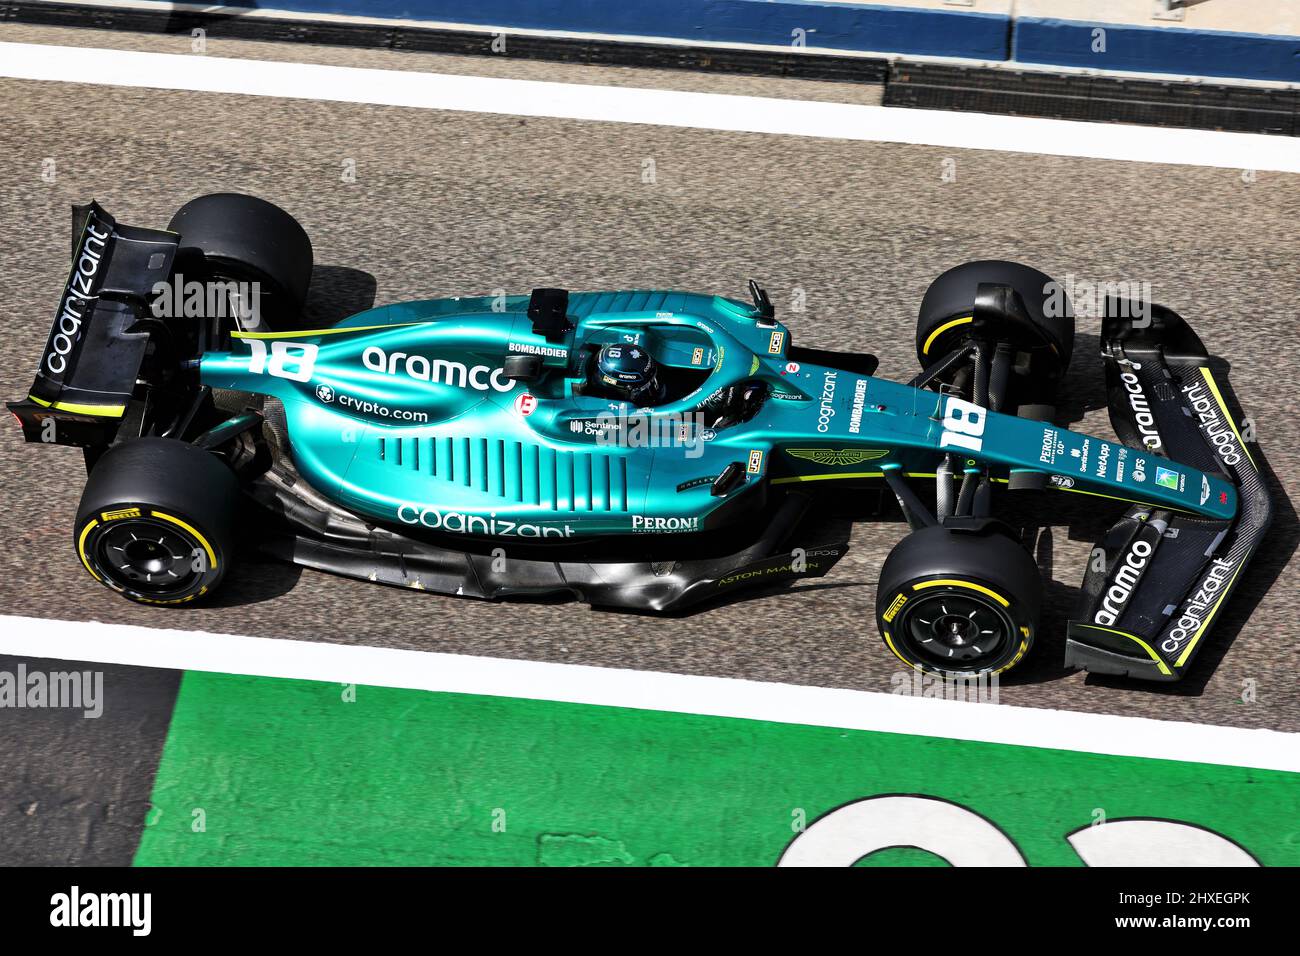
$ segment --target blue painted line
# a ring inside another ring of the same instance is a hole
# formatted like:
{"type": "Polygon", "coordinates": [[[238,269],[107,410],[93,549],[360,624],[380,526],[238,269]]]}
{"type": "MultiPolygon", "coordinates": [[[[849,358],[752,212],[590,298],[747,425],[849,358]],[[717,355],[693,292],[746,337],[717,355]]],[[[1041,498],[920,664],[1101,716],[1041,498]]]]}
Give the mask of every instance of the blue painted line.
{"type": "Polygon", "coordinates": [[[806,48],[939,56],[1124,71],[1229,77],[1300,83],[1300,37],[1105,23],[972,12],[955,9],[919,9],[867,3],[829,3],[824,0],[474,0],[227,0],[227,6],[296,12],[440,22],[478,26],[758,45],[794,48],[798,37],[806,48]],[[1095,50],[1098,31],[1104,31],[1105,51],[1095,50]]]}
{"type": "Polygon", "coordinates": [[[1201,75],[1294,82],[1300,82],[1300,37],[1217,31],[1203,31],[1039,18],[1018,18],[1015,22],[1012,58],[1019,62],[1116,70],[1201,75]],[[1096,30],[1104,30],[1105,52],[1093,52],[1096,30]]]}
{"type": "Polygon", "coordinates": [[[950,10],[929,10],[867,4],[826,3],[813,0],[654,0],[642,3],[625,0],[359,0],[274,0],[264,4],[243,0],[230,0],[229,5],[303,12],[447,22],[489,26],[783,46],[793,46],[797,30],[802,30],[806,47],[964,57],[1003,61],[1009,56],[1011,32],[1009,16],[950,10]]]}

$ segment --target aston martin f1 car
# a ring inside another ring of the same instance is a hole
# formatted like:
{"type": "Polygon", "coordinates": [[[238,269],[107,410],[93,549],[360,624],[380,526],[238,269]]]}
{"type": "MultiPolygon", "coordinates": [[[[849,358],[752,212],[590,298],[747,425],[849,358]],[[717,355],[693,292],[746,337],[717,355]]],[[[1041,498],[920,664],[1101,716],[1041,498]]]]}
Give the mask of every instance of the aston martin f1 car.
{"type": "Polygon", "coordinates": [[[998,502],[1023,491],[1084,495],[1116,503],[1117,519],[1084,573],[1079,610],[1068,626],[1067,665],[1165,682],[1184,675],[1266,530],[1271,516],[1258,453],[1229,408],[1230,393],[1191,326],[1169,308],[1110,298],[1100,334],[1115,442],[1057,425],[1054,397],[1075,345],[1070,298],[1042,272],[1005,260],[962,263],[937,278],[922,299],[915,341],[921,371],[906,385],[876,377],[875,356],[795,345],[763,289],[750,282],[750,301],[673,291],[572,292],[537,288],[528,295],[439,299],[382,305],[318,328],[303,315],[314,259],[306,231],[282,209],[254,197],[220,193],[191,200],[162,231],[122,225],[96,204],[75,207],[71,271],[29,397],[9,404],[29,441],[81,446],[89,472],[72,532],[76,552],[90,576],[133,601],[181,607],[212,595],[235,559],[237,541],[303,566],[403,587],[487,599],[569,596],[601,607],[673,612],[751,588],[824,575],[847,550],[847,531],[799,535],[819,502],[866,486],[897,502],[911,530],[884,560],[873,612],[885,646],[908,666],[943,676],[999,673],[1021,661],[1035,640],[1043,587],[1037,565],[1015,532],[993,515],[998,502]]]}

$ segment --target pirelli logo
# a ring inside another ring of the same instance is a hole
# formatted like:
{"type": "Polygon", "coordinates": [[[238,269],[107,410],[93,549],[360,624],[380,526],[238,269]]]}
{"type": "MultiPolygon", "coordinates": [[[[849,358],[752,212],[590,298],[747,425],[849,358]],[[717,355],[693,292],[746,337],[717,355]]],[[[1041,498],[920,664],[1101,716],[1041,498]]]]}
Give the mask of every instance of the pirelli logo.
{"type": "Polygon", "coordinates": [[[768,350],[769,354],[779,354],[783,348],[785,332],[778,330],[771,333],[768,350]]]}
{"type": "Polygon", "coordinates": [[[141,512],[139,508],[127,508],[101,513],[101,519],[106,522],[127,518],[137,518],[141,516],[141,512]]]}
{"type": "Polygon", "coordinates": [[[908,599],[903,593],[897,596],[883,615],[883,619],[886,623],[891,622],[908,599]]]}

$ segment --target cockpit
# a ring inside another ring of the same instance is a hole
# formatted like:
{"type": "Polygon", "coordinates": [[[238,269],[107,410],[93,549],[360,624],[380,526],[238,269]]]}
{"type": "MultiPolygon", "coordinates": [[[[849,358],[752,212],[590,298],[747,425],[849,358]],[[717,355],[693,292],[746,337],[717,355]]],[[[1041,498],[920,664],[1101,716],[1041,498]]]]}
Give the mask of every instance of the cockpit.
{"type": "Polygon", "coordinates": [[[507,361],[507,374],[514,375],[513,366],[529,365],[537,372],[525,378],[530,392],[540,401],[561,400],[578,409],[594,412],[620,407],[647,413],[670,408],[679,413],[699,414],[702,425],[715,430],[750,419],[757,413],[770,389],[758,379],[740,382],[710,383],[723,365],[724,348],[702,328],[688,323],[615,322],[585,329],[581,343],[575,346],[561,368],[555,362],[543,371],[541,361],[507,361]]]}

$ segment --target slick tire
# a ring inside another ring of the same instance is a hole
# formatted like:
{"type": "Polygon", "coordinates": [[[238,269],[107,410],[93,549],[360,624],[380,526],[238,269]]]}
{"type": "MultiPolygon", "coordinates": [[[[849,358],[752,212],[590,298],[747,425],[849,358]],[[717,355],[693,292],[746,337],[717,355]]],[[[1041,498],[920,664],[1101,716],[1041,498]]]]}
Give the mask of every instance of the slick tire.
{"type": "Polygon", "coordinates": [[[234,552],[234,526],[240,487],[234,474],[219,458],[181,441],[159,438],[140,438],[110,447],[94,465],[83,492],[74,531],[74,544],[81,561],[92,577],[129,599],[150,605],[185,605],[207,597],[222,583],[234,552]]]}
{"type": "Polygon", "coordinates": [[[1032,557],[1019,543],[995,525],[976,532],[934,526],[912,532],[891,551],[883,565],[877,591],[876,622],[887,648],[910,667],[945,678],[1001,673],[1018,663],[1029,651],[1037,630],[1042,598],[1041,576],[1032,557]]]}
{"type": "Polygon", "coordinates": [[[1019,294],[1030,317],[1053,346],[1043,356],[1035,356],[1035,376],[1045,379],[1059,379],[1068,368],[1074,344],[1074,321],[1073,310],[1060,287],[1046,274],[1022,264],[1001,260],[980,260],[962,264],[946,271],[933,281],[923,297],[919,313],[916,334],[917,357],[923,369],[941,359],[960,344],[963,337],[970,332],[976,293],[981,282],[1008,285],[1019,294]]]}
{"type": "Polygon", "coordinates": [[[268,201],[248,195],[223,193],[201,196],[183,205],[172,218],[167,229],[181,235],[176,271],[202,282],[256,283],[256,302],[241,301],[246,308],[255,307],[256,314],[246,330],[298,331],[306,327],[301,316],[313,270],[313,249],[306,231],[291,215],[268,201]]]}

